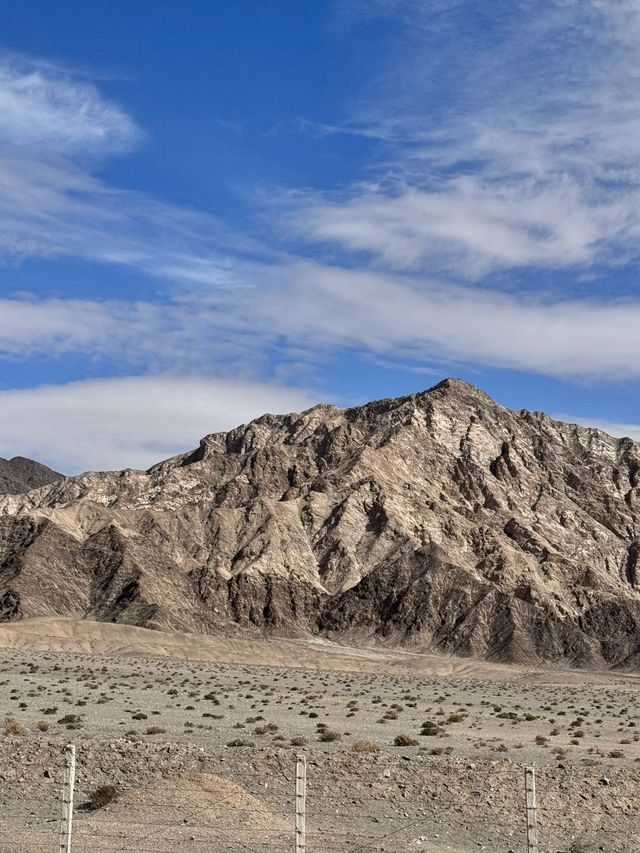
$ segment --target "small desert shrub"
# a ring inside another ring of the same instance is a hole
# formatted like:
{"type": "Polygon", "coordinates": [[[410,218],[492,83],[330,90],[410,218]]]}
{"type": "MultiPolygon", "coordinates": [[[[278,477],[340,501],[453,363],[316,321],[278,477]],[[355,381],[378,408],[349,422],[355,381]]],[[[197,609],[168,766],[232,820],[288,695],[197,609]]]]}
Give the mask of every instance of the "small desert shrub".
{"type": "Polygon", "coordinates": [[[446,754],[447,756],[453,752],[453,747],[449,746],[445,747],[434,747],[429,750],[429,754],[434,756],[446,754]]]}
{"type": "Polygon", "coordinates": [[[118,791],[116,787],[112,785],[103,785],[98,787],[90,793],[89,798],[92,808],[96,810],[104,807],[115,801],[118,795],[118,791]]]}
{"type": "Polygon", "coordinates": [[[290,741],[290,745],[294,747],[302,747],[307,745],[307,740],[303,737],[293,737],[290,741]]]}
{"type": "Polygon", "coordinates": [[[358,740],[353,743],[351,747],[352,751],[360,753],[372,753],[379,752],[380,750],[379,746],[372,742],[365,740],[358,740]]]}
{"type": "Polygon", "coordinates": [[[139,712],[132,715],[132,719],[135,720],[146,720],[148,715],[143,712],[139,712]]]}
{"type": "Polygon", "coordinates": [[[58,720],[58,723],[64,725],[74,725],[81,724],[82,721],[80,716],[75,714],[67,714],[58,720]]]}
{"type": "Polygon", "coordinates": [[[420,734],[423,736],[438,736],[441,731],[440,727],[433,721],[427,720],[422,725],[420,734]]]}
{"type": "Polygon", "coordinates": [[[145,735],[151,735],[162,734],[166,733],[166,729],[158,726],[149,726],[145,731],[145,735]]]}
{"type": "Polygon", "coordinates": [[[335,731],[328,729],[324,729],[320,732],[318,740],[321,742],[332,742],[340,740],[343,736],[341,734],[335,731]]]}
{"type": "Polygon", "coordinates": [[[36,725],[36,726],[39,731],[44,732],[48,731],[50,726],[48,722],[44,720],[40,720],[36,725]]]}
{"type": "Polygon", "coordinates": [[[24,736],[28,735],[28,730],[17,720],[11,716],[5,718],[4,729],[4,734],[7,736],[24,736]]]}
{"type": "Polygon", "coordinates": [[[399,734],[394,739],[394,745],[399,747],[416,746],[418,742],[416,739],[407,735],[399,734]]]}

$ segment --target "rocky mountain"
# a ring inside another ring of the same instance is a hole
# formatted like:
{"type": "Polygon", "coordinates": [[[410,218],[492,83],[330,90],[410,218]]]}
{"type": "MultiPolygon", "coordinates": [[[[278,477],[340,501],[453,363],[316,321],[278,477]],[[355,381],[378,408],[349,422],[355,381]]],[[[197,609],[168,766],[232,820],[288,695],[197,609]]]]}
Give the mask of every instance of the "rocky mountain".
{"type": "Polygon", "coordinates": [[[0,458],[0,494],[17,494],[26,492],[54,482],[63,478],[63,475],[56,472],[44,465],[27,458],[18,456],[8,460],[0,458]]]}
{"type": "Polygon", "coordinates": [[[615,439],[597,430],[559,423],[538,412],[506,410],[473,386],[451,378],[425,392],[344,410],[325,405],[287,416],[266,415],[233,431],[206,436],[196,450],[161,463],[144,472],[131,470],[68,477],[25,494],[0,497],[0,599],[2,620],[48,615],[72,616],[158,628],[204,632],[254,630],[286,634],[312,633],[370,642],[376,640],[509,661],[556,661],[582,666],[640,666],[640,446],[629,439],[615,439]]]}

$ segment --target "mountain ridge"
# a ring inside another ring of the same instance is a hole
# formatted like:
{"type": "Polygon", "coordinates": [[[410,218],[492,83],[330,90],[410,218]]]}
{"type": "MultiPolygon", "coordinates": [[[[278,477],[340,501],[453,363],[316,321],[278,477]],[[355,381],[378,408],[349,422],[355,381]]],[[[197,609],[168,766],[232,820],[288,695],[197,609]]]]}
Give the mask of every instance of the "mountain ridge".
{"type": "Polygon", "coordinates": [[[64,478],[64,476],[43,464],[21,456],[16,456],[10,459],[0,458],[0,494],[20,494],[64,478]]]}
{"type": "Polygon", "coordinates": [[[49,484],[27,494],[0,497],[0,619],[55,615],[88,618],[173,630],[213,632],[241,631],[359,637],[494,659],[524,662],[559,661],[582,666],[637,666],[640,659],[640,519],[638,499],[639,445],[593,429],[557,422],[542,413],[504,409],[478,388],[450,378],[425,391],[345,409],[323,404],[291,415],[265,415],[228,432],[205,435],[198,448],[156,464],[146,471],[92,472],[49,484]]]}

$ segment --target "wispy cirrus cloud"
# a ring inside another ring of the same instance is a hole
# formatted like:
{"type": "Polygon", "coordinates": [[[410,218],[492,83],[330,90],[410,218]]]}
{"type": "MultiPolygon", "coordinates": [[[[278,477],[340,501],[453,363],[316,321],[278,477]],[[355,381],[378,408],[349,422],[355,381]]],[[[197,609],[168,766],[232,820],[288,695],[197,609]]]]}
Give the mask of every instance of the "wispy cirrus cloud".
{"type": "Polygon", "coordinates": [[[141,299],[41,298],[34,296],[0,299],[0,358],[13,360],[70,358],[84,362],[106,364],[119,371],[200,373],[223,375],[233,372],[238,377],[249,377],[269,373],[267,351],[277,332],[263,324],[255,312],[242,310],[232,292],[215,293],[187,292],[182,290],[162,302],[141,299]]]}
{"type": "Polygon", "coordinates": [[[640,379],[640,339],[637,333],[640,321],[640,301],[627,299],[602,303],[593,298],[533,297],[529,294],[512,294],[414,277],[345,269],[307,262],[292,265],[284,275],[282,268],[261,276],[268,289],[253,308],[262,324],[292,339],[305,342],[306,349],[338,346],[361,347],[378,354],[454,363],[471,363],[543,374],[561,378],[640,379]]]}
{"type": "Polygon", "coordinates": [[[233,281],[231,269],[236,256],[266,252],[253,239],[238,235],[211,215],[170,204],[147,194],[109,185],[96,175],[96,169],[104,158],[121,154],[144,140],[144,133],[122,108],[104,98],[93,84],[53,65],[28,61],[25,57],[0,56],[0,253],[8,257],[40,256],[51,257],[70,256],[103,263],[121,265],[177,283],[212,285],[227,285],[233,281]]]}
{"type": "Polygon", "coordinates": [[[20,55],[0,54],[0,141],[4,147],[35,150],[50,158],[54,154],[85,154],[111,153],[128,149],[142,138],[142,132],[133,119],[118,105],[105,100],[90,82],[71,77],[67,71],[52,64],[28,60],[20,55]]]}
{"type": "Polygon", "coordinates": [[[636,74],[640,56],[640,8],[635,0],[610,3],[603,0],[523,0],[517,3],[500,0],[481,11],[465,0],[449,0],[427,5],[402,0],[382,0],[373,4],[346,3],[350,16],[388,15],[401,29],[403,48],[373,80],[372,93],[356,110],[346,128],[377,136],[386,143],[379,167],[379,180],[353,186],[336,195],[308,195],[297,201],[294,221],[307,239],[336,245],[383,268],[421,270],[477,280],[496,270],[571,268],[635,260],[640,230],[640,96],[636,74]]]}

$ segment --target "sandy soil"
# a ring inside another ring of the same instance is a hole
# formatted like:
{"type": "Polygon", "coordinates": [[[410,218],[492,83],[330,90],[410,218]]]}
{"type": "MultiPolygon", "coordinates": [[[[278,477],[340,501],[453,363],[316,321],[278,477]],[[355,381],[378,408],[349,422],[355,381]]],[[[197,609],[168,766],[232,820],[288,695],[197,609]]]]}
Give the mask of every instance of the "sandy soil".
{"type": "Polygon", "coordinates": [[[308,760],[308,850],[312,852],[370,850],[524,851],[523,765],[536,766],[543,851],[640,851],[640,679],[632,675],[519,668],[388,649],[352,649],[323,642],[171,635],[123,626],[55,619],[0,626],[0,716],[6,731],[0,742],[0,851],[56,850],[63,746],[72,740],[78,748],[78,775],[74,851],[269,851],[293,849],[294,753],[304,753],[308,760]],[[118,793],[114,802],[98,811],[86,805],[97,785],[114,785],[118,793]]]}

